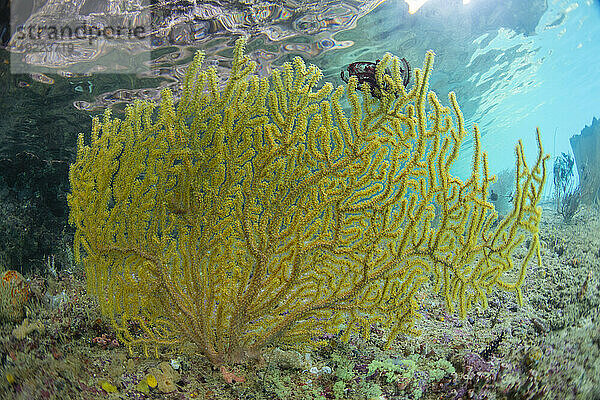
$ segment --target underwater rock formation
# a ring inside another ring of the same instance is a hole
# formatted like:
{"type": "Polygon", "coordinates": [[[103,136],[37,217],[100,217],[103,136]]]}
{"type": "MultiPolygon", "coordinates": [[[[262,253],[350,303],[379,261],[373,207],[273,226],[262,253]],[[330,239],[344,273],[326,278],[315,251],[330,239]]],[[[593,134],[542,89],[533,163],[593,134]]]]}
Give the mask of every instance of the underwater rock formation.
{"type": "Polygon", "coordinates": [[[589,204],[600,204],[600,120],[594,118],[591,125],[586,127],[577,135],[573,135],[570,139],[570,143],[572,148],[579,177],[579,183],[582,201],[589,204]]]}

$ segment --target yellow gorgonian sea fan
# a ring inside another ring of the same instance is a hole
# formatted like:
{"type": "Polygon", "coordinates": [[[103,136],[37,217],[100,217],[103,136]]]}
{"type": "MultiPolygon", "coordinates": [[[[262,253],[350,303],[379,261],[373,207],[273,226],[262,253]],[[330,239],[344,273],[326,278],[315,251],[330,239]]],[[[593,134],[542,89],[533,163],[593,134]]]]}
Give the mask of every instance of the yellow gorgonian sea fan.
{"type": "Polygon", "coordinates": [[[160,104],[138,101],[128,107],[124,119],[113,118],[109,109],[102,119],[94,119],[89,145],[79,136],[77,161],[70,167],[70,221],[76,228],[74,251],[84,261],[89,291],[97,297],[104,315],[111,319],[119,338],[131,348],[190,341],[217,366],[257,356],[264,347],[273,343],[309,346],[325,333],[369,333],[370,324],[383,325],[389,341],[412,328],[419,307],[415,294],[424,280],[432,276],[449,309],[464,315],[475,301],[485,304],[488,293],[495,287],[516,292],[519,298],[527,264],[539,253],[538,227],[541,210],[537,205],[545,178],[545,160],[540,143],[536,162],[529,168],[520,142],[516,148],[517,168],[513,211],[495,225],[496,214],[487,199],[490,176],[477,129],[472,174],[465,182],[448,173],[466,134],[463,119],[453,92],[449,95],[450,107],[444,106],[427,86],[435,55],[427,53],[423,69],[416,69],[413,87],[404,89],[399,59],[387,53],[376,67],[381,90],[376,99],[352,77],[347,86],[317,85],[322,71],[298,58],[263,79],[252,74],[256,65],[243,54],[244,40],[236,43],[231,73],[222,88],[215,68],[204,68],[202,52],[197,54],[185,77],[181,99],[175,105],[170,90],[163,90],[160,104]],[[528,238],[527,256],[514,261],[510,253],[528,238]]]}

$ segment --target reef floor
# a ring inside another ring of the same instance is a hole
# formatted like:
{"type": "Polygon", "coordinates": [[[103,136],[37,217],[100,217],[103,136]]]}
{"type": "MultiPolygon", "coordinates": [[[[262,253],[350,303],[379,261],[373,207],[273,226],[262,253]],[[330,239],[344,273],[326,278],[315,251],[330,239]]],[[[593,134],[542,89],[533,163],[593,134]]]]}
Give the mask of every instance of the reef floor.
{"type": "MultiPolygon", "coordinates": [[[[524,288],[525,304],[520,308],[513,293],[499,292],[490,295],[489,307],[485,310],[475,307],[464,320],[446,313],[442,299],[426,290],[420,296],[422,317],[418,322],[419,336],[402,335],[384,350],[383,331],[373,326],[369,340],[353,338],[345,344],[333,335],[319,351],[303,353],[277,348],[267,349],[260,362],[217,370],[191,348],[162,348],[158,359],[138,354],[132,355],[117,341],[111,328],[100,316],[97,305],[86,294],[83,273],[79,270],[50,274],[48,270],[27,276],[35,296],[26,321],[0,324],[0,399],[291,399],[600,399],[600,211],[583,206],[568,225],[548,204],[544,208],[540,232],[542,265],[529,267],[524,288]]],[[[525,254],[524,244],[517,252],[517,258],[525,254]]]]}

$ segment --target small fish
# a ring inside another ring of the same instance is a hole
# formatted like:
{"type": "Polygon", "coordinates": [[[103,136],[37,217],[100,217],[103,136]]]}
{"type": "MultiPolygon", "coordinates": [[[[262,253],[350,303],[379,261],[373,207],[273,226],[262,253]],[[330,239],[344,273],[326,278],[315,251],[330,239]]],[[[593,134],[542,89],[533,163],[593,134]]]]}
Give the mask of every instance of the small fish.
{"type": "Polygon", "coordinates": [[[499,197],[497,193],[495,193],[492,189],[491,192],[489,196],[489,199],[494,202],[498,200],[498,196],[499,197]]]}
{"type": "Polygon", "coordinates": [[[498,200],[500,196],[504,197],[510,202],[514,201],[513,200],[513,194],[501,195],[500,195],[496,193],[492,190],[490,190],[489,199],[489,200],[493,202],[498,201],[498,200]]]}

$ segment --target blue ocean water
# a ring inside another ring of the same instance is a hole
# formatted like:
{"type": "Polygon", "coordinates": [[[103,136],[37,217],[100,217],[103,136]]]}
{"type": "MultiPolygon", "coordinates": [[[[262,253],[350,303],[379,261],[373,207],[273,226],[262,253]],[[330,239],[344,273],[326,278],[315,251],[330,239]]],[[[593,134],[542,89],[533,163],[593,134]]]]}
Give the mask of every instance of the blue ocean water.
{"type": "MultiPolygon", "coordinates": [[[[554,156],[570,150],[569,138],[582,130],[585,125],[590,125],[594,116],[598,118],[600,107],[600,5],[598,1],[582,1],[576,2],[555,0],[548,2],[548,9],[542,16],[533,35],[527,37],[510,33],[499,35],[478,51],[484,53],[493,49],[502,51],[517,46],[522,55],[517,63],[504,63],[487,77],[496,81],[494,88],[483,93],[487,99],[477,110],[471,121],[476,122],[486,131],[485,144],[491,163],[496,171],[508,167],[512,161],[507,156],[507,146],[521,137],[529,155],[534,154],[536,145],[533,134],[536,125],[540,127],[545,150],[554,156]],[[520,69],[525,63],[528,68],[520,69]]],[[[475,80],[488,71],[482,71],[471,77],[475,80]]]]}
{"type": "MultiPolygon", "coordinates": [[[[357,22],[357,27],[334,35],[335,40],[345,43],[349,40],[352,45],[317,56],[314,62],[325,70],[325,80],[335,80],[339,66],[358,60],[373,60],[388,51],[407,58],[419,68],[424,52],[432,48],[437,54],[430,86],[444,102],[450,89],[456,92],[470,129],[475,123],[479,126],[492,173],[497,173],[514,166],[514,145],[522,139],[529,159],[536,155],[535,128],[540,127],[545,151],[553,156],[571,152],[569,138],[578,133],[600,113],[600,2],[591,0],[581,1],[548,0],[543,12],[537,15],[533,0],[515,3],[508,16],[501,13],[506,4],[480,0],[474,0],[465,5],[460,2],[415,2],[422,5],[414,14],[407,14],[405,2],[392,0],[384,3],[357,22]],[[524,10],[520,16],[514,16],[520,9],[524,10]]],[[[466,139],[454,172],[462,176],[470,172],[472,139],[466,139]]],[[[545,196],[552,196],[552,172],[550,170],[545,196]]]]}

